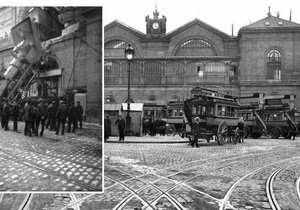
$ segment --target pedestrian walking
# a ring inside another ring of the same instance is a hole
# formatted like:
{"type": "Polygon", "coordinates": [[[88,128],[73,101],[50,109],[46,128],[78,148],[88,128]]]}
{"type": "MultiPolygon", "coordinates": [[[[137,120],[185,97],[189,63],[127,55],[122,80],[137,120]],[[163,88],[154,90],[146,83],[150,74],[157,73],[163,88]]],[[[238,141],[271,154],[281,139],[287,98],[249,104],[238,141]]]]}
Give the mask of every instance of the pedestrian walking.
{"type": "Polygon", "coordinates": [[[296,127],[294,126],[297,126],[292,123],[294,122],[291,122],[288,118],[287,121],[289,128],[289,139],[294,140],[295,140],[296,134],[297,134],[296,129],[296,127]]]}
{"type": "Polygon", "coordinates": [[[200,119],[201,118],[197,117],[196,116],[195,121],[193,125],[194,139],[194,140],[191,144],[192,147],[197,146],[195,147],[199,147],[198,143],[198,139],[200,135],[201,132],[200,127],[200,119]]]}
{"type": "Polygon", "coordinates": [[[56,135],[60,134],[59,133],[60,125],[62,126],[61,134],[64,135],[65,125],[66,120],[67,116],[67,108],[65,102],[62,100],[61,99],[59,107],[56,114],[57,122],[56,135]]]}
{"type": "Polygon", "coordinates": [[[14,131],[18,131],[18,124],[19,116],[20,108],[19,104],[15,101],[13,103],[13,109],[12,113],[13,123],[14,131]]]}
{"type": "Polygon", "coordinates": [[[72,101],[68,108],[67,112],[68,114],[67,113],[68,121],[68,133],[70,133],[71,131],[71,125],[72,127],[72,131],[74,134],[75,132],[76,124],[77,122],[76,109],[74,105],[74,101],[73,103],[72,101]]]}
{"type": "Polygon", "coordinates": [[[237,128],[238,128],[239,142],[239,143],[244,142],[244,130],[245,124],[243,118],[244,117],[240,117],[238,121],[237,128]]]}
{"type": "Polygon", "coordinates": [[[26,137],[27,135],[31,137],[32,135],[32,112],[31,99],[29,99],[31,98],[27,99],[27,101],[24,106],[24,119],[25,123],[24,134],[26,137]]]}
{"type": "Polygon", "coordinates": [[[83,113],[83,108],[80,103],[80,101],[77,101],[76,112],[77,119],[76,126],[77,128],[78,126],[78,122],[81,130],[82,129],[83,113]]]}
{"type": "Polygon", "coordinates": [[[119,115],[119,117],[117,121],[114,123],[117,125],[119,133],[119,141],[124,141],[125,133],[125,121],[122,117],[122,115],[119,115]]]}
{"type": "Polygon", "coordinates": [[[37,111],[36,126],[36,131],[37,135],[39,131],[39,126],[41,123],[41,127],[40,136],[43,136],[45,124],[46,116],[47,118],[48,108],[44,102],[44,101],[41,97],[39,100],[39,103],[37,107],[37,111]]]}

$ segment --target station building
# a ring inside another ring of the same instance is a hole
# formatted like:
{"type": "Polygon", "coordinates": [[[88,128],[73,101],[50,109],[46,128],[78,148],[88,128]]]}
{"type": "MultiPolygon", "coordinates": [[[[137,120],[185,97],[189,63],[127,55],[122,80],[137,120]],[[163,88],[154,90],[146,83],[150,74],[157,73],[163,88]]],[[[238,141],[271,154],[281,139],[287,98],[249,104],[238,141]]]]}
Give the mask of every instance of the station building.
{"type": "Polygon", "coordinates": [[[66,92],[73,93],[75,99],[80,101],[84,108],[84,117],[86,122],[101,123],[102,119],[102,7],[0,7],[0,19],[2,26],[0,30],[0,71],[1,75],[5,72],[10,63],[13,58],[11,52],[14,47],[14,44],[11,33],[11,29],[22,20],[29,16],[38,22],[39,35],[43,51],[44,63],[39,68],[39,79],[33,82],[28,91],[28,96],[33,97],[39,97],[40,94],[38,90],[42,82],[43,87],[48,87],[43,91],[43,96],[55,97],[59,98],[65,96],[66,92]]]}
{"type": "Polygon", "coordinates": [[[223,93],[238,96],[259,92],[263,92],[267,95],[273,95],[296,94],[296,107],[300,108],[300,24],[273,15],[269,11],[266,17],[240,29],[237,36],[229,35],[198,19],[195,19],[166,34],[167,18],[155,10],[152,17],[146,16],[146,34],[117,20],[106,25],[104,29],[104,77],[105,87],[104,91],[106,104],[114,103],[119,104],[128,101],[128,75],[129,65],[124,55],[124,51],[129,43],[135,50],[135,56],[130,65],[130,102],[144,103],[144,115],[159,118],[164,114],[160,109],[170,101],[181,101],[191,96],[191,90],[195,87],[202,87],[214,89],[223,93]]]}

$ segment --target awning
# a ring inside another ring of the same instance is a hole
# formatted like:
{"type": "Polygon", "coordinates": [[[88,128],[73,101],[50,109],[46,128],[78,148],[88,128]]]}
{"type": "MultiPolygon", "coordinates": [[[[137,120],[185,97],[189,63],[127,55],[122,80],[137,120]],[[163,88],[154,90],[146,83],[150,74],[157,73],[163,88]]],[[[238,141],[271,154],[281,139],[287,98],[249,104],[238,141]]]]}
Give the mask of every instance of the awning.
{"type": "MultiPolygon", "coordinates": [[[[130,110],[133,111],[143,111],[143,103],[130,103],[130,110]]],[[[122,103],[122,105],[123,111],[127,111],[127,103],[122,103]]]]}
{"type": "Polygon", "coordinates": [[[104,104],[104,110],[107,111],[120,111],[121,109],[121,104],[104,104]]]}

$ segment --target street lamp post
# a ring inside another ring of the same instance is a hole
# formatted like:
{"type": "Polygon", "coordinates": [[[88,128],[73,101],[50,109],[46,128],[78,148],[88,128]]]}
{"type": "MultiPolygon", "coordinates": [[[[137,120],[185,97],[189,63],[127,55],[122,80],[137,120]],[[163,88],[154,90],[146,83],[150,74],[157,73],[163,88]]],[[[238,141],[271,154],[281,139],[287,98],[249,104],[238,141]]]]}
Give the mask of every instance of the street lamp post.
{"type": "Polygon", "coordinates": [[[125,132],[127,136],[128,135],[131,133],[130,127],[131,123],[130,110],[130,66],[132,59],[133,61],[135,50],[134,52],[134,48],[129,44],[128,45],[125,49],[125,58],[127,59],[129,68],[128,71],[128,90],[127,105],[127,109],[126,124],[126,128],[125,132]]]}

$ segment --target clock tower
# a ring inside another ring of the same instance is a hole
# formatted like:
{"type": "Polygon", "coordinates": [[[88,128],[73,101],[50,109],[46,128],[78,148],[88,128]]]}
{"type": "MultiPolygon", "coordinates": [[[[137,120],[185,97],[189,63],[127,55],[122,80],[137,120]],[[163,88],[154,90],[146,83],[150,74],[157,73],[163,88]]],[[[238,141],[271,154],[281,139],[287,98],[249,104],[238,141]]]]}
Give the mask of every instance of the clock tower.
{"type": "Polygon", "coordinates": [[[167,20],[165,16],[163,14],[161,19],[160,17],[159,19],[159,13],[157,10],[157,8],[155,8],[155,10],[153,13],[153,18],[150,18],[148,14],[145,19],[146,23],[146,33],[148,37],[155,38],[159,38],[166,34],[166,22],[167,20]]]}

